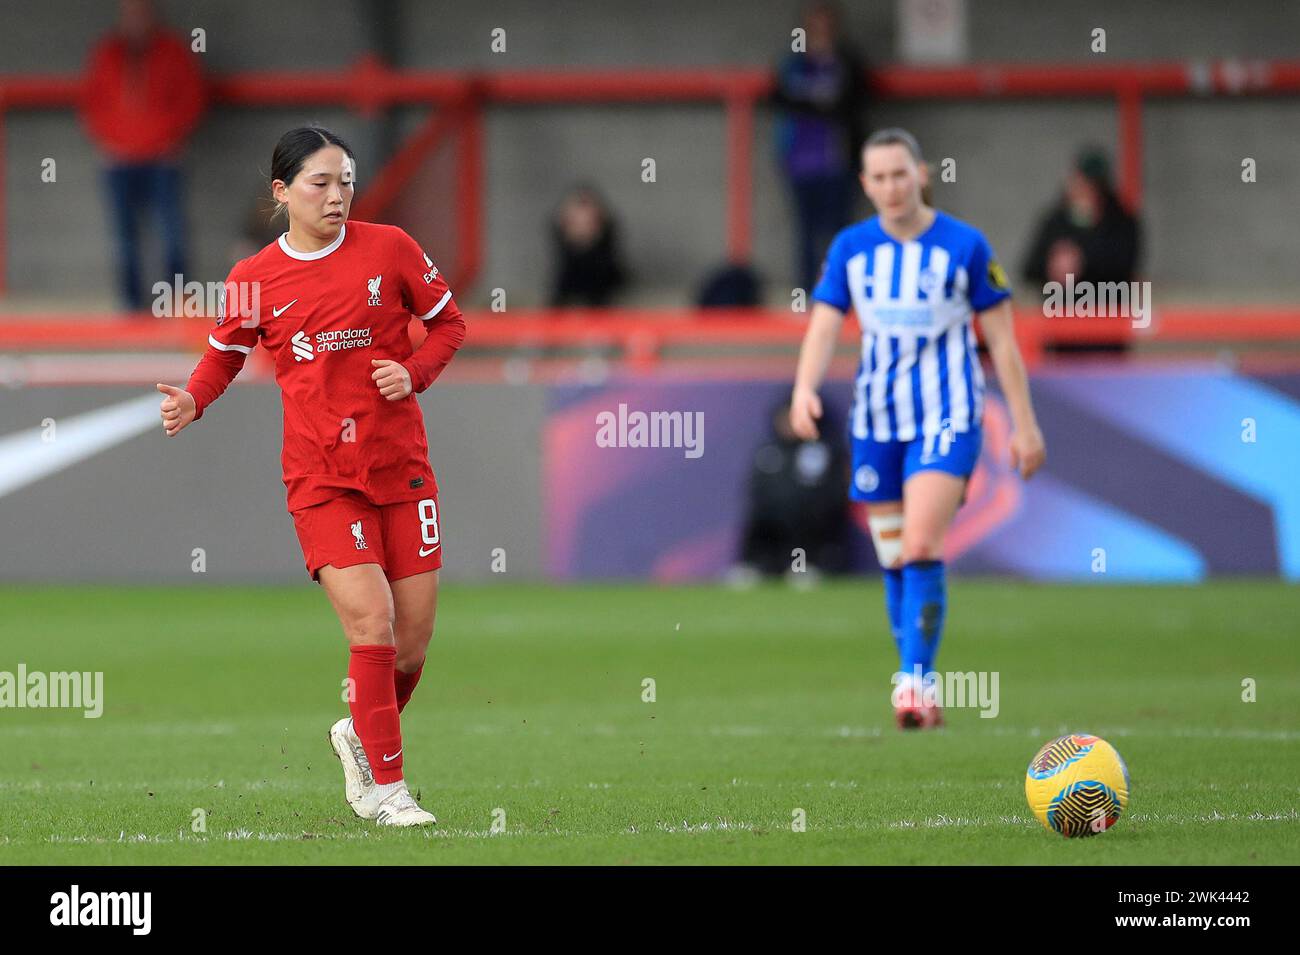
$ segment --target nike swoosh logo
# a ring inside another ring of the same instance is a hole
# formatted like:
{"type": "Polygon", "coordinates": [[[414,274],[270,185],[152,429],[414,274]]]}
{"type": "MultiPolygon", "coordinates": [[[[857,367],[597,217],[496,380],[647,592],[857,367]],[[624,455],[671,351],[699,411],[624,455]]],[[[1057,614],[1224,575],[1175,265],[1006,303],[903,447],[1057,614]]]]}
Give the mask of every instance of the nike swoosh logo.
{"type": "Polygon", "coordinates": [[[425,548],[421,547],[419,551],[419,557],[423,558],[430,555],[436,551],[440,546],[440,544],[426,550],[425,548]]]}
{"type": "Polygon", "coordinates": [[[299,300],[297,298],[289,303],[279,308],[274,308],[272,309],[274,317],[278,317],[299,300]]]}
{"type": "Polygon", "coordinates": [[[387,762],[396,759],[402,753],[402,749],[399,748],[399,750],[391,756],[383,755],[383,761],[387,762]]]}

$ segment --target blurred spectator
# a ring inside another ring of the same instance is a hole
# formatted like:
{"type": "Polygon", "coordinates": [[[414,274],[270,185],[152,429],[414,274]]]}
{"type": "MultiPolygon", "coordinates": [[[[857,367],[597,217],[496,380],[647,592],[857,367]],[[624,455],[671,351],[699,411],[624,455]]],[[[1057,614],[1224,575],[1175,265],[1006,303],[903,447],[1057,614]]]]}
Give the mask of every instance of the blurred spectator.
{"type": "Polygon", "coordinates": [[[621,258],[616,225],[605,201],[595,188],[586,184],[579,184],[571,188],[560,204],[551,224],[556,252],[556,271],[550,305],[554,307],[571,305],[598,307],[607,305],[626,278],[621,258]]]}
{"type": "Polygon", "coordinates": [[[747,264],[731,263],[712,270],[706,274],[696,295],[696,305],[701,308],[726,308],[757,307],[762,299],[759,277],[753,268],[747,264]]]}
{"type": "Polygon", "coordinates": [[[790,184],[798,219],[797,276],[802,288],[812,290],[820,265],[833,234],[850,223],[859,192],[855,182],[860,163],[857,155],[864,138],[866,95],[863,61],[839,37],[839,12],[832,3],[816,2],[807,8],[804,19],[806,52],[792,52],[778,67],[774,104],[784,112],[777,125],[778,146],[783,171],[790,184]]]}
{"type": "MultiPolygon", "coordinates": [[[[1140,236],[1139,222],[1122,205],[1112,185],[1109,163],[1103,151],[1088,147],[1082,152],[1067,176],[1063,193],[1057,205],[1044,216],[1023,266],[1024,279],[1040,288],[1051,281],[1066,285],[1066,275],[1072,275],[1076,286],[1082,283],[1132,282],[1136,278],[1140,236]]],[[[1123,340],[1109,342],[1063,343],[1053,347],[1056,352],[1122,352],[1127,346],[1123,340]]]]}
{"type": "Polygon", "coordinates": [[[799,547],[805,552],[808,572],[836,573],[844,571],[848,565],[847,530],[847,463],[840,440],[826,440],[828,435],[838,436],[838,427],[828,416],[821,421],[822,439],[804,442],[794,435],[789,422],[789,403],[787,399],[771,410],[772,435],[753,455],[748,487],[748,513],[740,556],[741,566],[730,576],[740,583],[748,576],[789,574],[792,570],[792,551],[799,547]]]}
{"type": "Polygon", "coordinates": [[[185,41],[168,33],[156,17],[150,0],[121,0],[116,29],[101,40],[91,53],[84,78],[82,113],[90,135],[106,156],[106,181],[118,246],[121,297],[126,306],[137,311],[146,307],[139,252],[139,214],[152,208],[157,214],[165,253],[166,281],[185,270],[185,245],[182,188],[178,160],[182,145],[200,118],[204,103],[204,87],[198,64],[185,41]]]}

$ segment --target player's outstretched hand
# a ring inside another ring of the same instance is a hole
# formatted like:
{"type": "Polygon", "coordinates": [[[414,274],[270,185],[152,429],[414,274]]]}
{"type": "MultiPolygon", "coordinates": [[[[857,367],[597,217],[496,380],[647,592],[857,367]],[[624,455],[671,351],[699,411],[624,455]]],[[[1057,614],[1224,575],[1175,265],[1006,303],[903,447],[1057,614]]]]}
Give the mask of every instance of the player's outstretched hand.
{"type": "Polygon", "coordinates": [[[1010,437],[1010,461],[1012,468],[1017,470],[1023,479],[1028,479],[1045,464],[1046,452],[1042,432],[1036,427],[1026,431],[1014,431],[1010,437]]]}
{"type": "Polygon", "coordinates": [[[373,367],[372,378],[382,395],[390,401],[399,400],[411,394],[412,386],[410,374],[402,364],[396,361],[384,359],[370,361],[373,367]]]}
{"type": "Polygon", "coordinates": [[[189,392],[174,386],[158,383],[156,389],[165,396],[159,406],[165,432],[168,437],[173,436],[192,422],[196,414],[196,403],[189,392]]]}
{"type": "Polygon", "coordinates": [[[816,423],[822,416],[823,410],[819,396],[814,391],[796,390],[792,397],[790,411],[790,423],[793,431],[801,440],[815,440],[820,435],[816,423]]]}

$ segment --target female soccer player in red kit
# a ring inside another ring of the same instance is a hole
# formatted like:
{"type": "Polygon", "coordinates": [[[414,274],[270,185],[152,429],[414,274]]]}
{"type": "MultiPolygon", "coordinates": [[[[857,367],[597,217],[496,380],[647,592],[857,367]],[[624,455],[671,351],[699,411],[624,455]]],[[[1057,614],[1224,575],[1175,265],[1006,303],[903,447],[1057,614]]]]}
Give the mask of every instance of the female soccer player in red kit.
{"type": "Polygon", "coordinates": [[[209,347],[184,389],[158,384],[165,433],[172,437],[201,416],[231,382],[256,344],[272,354],[284,412],[283,474],[288,502],[309,574],[324,587],[350,644],[351,717],[335,722],[328,737],[344,768],[346,800],[357,815],[385,825],[414,826],[437,821],[417,804],[404,782],[400,715],[418,682],[434,622],[441,554],[438,490],[430,464],[423,418],[415,397],[437,378],[464,340],[465,322],[438,270],[409,235],[395,227],[347,220],[354,189],[355,160],[351,148],[332,132],[307,126],[285,133],[272,157],[272,194],[290,224],[285,235],[232,268],[209,347]],[[427,325],[427,339],[413,351],[406,327],[412,314],[427,325]]]}

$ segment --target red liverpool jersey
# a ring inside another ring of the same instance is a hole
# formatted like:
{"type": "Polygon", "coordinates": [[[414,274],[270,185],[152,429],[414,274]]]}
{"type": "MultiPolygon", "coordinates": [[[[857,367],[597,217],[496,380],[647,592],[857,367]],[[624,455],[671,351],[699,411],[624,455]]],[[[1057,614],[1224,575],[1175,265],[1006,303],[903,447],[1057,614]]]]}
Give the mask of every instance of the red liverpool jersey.
{"type": "Polygon", "coordinates": [[[443,278],[416,242],[399,227],[347,221],[331,245],[310,254],[291,249],[285,236],[235,265],[228,278],[222,308],[207,351],[186,386],[197,403],[196,419],[224,390],[259,343],[272,354],[284,411],[283,472],[290,512],[357,490],[377,505],[428,498],[435,488],[422,414],[415,397],[437,378],[465,338],[465,323],[443,278]],[[411,375],[413,394],[393,402],[382,396],[372,378],[374,358],[400,361],[411,375]],[[430,333],[418,350],[413,350],[407,328],[412,314],[425,322],[430,333]]]}

